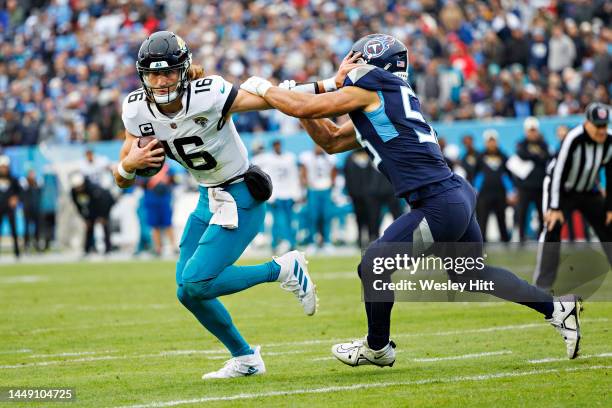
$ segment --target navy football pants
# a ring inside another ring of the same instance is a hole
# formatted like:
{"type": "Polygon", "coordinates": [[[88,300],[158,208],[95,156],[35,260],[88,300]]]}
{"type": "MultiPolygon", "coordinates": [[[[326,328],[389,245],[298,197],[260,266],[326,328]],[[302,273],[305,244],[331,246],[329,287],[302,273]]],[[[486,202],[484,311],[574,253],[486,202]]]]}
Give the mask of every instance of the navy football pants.
{"type": "MultiPolygon", "coordinates": [[[[461,185],[428,198],[411,203],[411,212],[403,215],[387,228],[382,237],[371,245],[363,258],[368,258],[368,251],[378,251],[380,247],[393,243],[410,243],[414,251],[427,253],[427,246],[437,247],[440,243],[463,242],[471,244],[464,246],[470,251],[469,256],[474,257],[482,256],[483,241],[480,228],[475,216],[476,198],[475,192],[469,183],[461,178],[461,185]]],[[[526,305],[550,317],[553,309],[552,296],[536,288],[507,270],[486,265],[484,269],[479,270],[475,269],[458,274],[451,271],[447,271],[451,280],[458,282],[468,282],[473,279],[479,279],[494,282],[494,291],[484,291],[497,297],[526,305]]],[[[393,302],[366,302],[365,306],[368,319],[368,345],[374,349],[380,349],[389,342],[390,330],[390,318],[393,302]]],[[[359,273],[364,280],[360,264],[359,273]]],[[[413,257],[418,254],[413,251],[413,257]]]]}

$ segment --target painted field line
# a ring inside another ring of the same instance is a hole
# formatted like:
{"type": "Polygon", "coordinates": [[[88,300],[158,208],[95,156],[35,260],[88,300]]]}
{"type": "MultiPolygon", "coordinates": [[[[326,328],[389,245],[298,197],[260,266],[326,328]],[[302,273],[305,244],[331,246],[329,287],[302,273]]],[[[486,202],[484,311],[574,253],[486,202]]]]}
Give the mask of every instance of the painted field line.
{"type": "Polygon", "coordinates": [[[317,394],[375,388],[384,388],[396,386],[423,385],[431,384],[486,381],[496,379],[558,373],[612,369],[612,366],[592,366],[590,367],[575,367],[563,369],[545,369],[525,371],[500,372],[470,376],[438,377],[427,378],[419,380],[375,383],[361,383],[344,386],[336,386],[317,388],[308,388],[304,389],[272,391],[257,393],[247,393],[213,397],[205,397],[190,399],[167,401],[154,401],[149,403],[143,404],[124,406],[120,408],[159,408],[175,406],[187,404],[199,404],[208,402],[240,400],[247,400],[259,398],[304,394],[317,394]]]}
{"type": "Polygon", "coordinates": [[[87,362],[95,361],[110,360],[114,360],[124,358],[127,356],[110,356],[106,356],[90,357],[68,360],[58,360],[46,361],[31,363],[8,365],[4,365],[0,366],[0,369],[13,369],[33,367],[40,367],[56,365],[64,363],[87,362]]]}
{"type": "Polygon", "coordinates": [[[357,282],[360,281],[356,271],[352,272],[344,272],[324,273],[316,275],[315,281],[330,280],[338,280],[353,279],[357,282]]]}
{"type": "Polygon", "coordinates": [[[10,350],[0,351],[0,354],[17,354],[26,353],[30,353],[33,351],[30,349],[19,349],[17,350],[10,350]]]}
{"type": "MultiPolygon", "coordinates": [[[[416,358],[410,360],[416,362],[433,362],[455,360],[478,358],[493,356],[502,355],[512,354],[512,351],[508,350],[503,350],[499,351],[489,352],[466,354],[462,355],[439,357],[435,358],[416,358]]],[[[323,357],[315,358],[311,361],[318,361],[335,360],[336,358],[332,356],[328,357],[323,357]]]]}
{"type": "MultiPolygon", "coordinates": [[[[396,338],[430,336],[439,336],[458,335],[478,333],[483,333],[521,329],[530,329],[546,327],[546,323],[533,323],[535,324],[500,326],[496,326],[485,328],[438,332],[411,333],[399,334],[392,337],[396,338]]],[[[141,358],[150,357],[161,357],[175,355],[202,354],[225,354],[226,350],[221,349],[213,350],[174,350],[166,351],[155,354],[118,356],[107,356],[104,360],[115,359],[141,358]]],[[[331,344],[348,340],[346,338],[333,338],[329,339],[309,340],[289,342],[262,344],[262,347],[277,347],[307,345],[331,344]]],[[[28,363],[19,365],[8,365],[0,366],[0,369],[23,368],[36,365],[40,363],[28,363]]],[[[86,362],[95,360],[78,359],[76,360],[51,361],[41,365],[52,365],[67,362],[86,362]]],[[[585,323],[606,322],[610,319],[604,318],[598,319],[581,319],[585,323]]]]}
{"type": "Polygon", "coordinates": [[[102,350],[98,351],[89,351],[69,352],[65,352],[50,354],[36,354],[28,356],[30,358],[35,358],[58,357],[71,357],[87,355],[93,355],[105,353],[114,353],[114,350],[102,350]]]}
{"type": "MultiPolygon", "coordinates": [[[[521,330],[528,329],[544,328],[548,326],[548,324],[544,322],[536,323],[517,325],[496,326],[474,329],[469,329],[448,331],[428,332],[406,333],[400,333],[392,336],[392,338],[421,337],[430,336],[451,336],[467,334],[487,333],[501,331],[521,330]]],[[[263,344],[262,347],[275,347],[290,346],[311,345],[347,341],[348,337],[343,338],[322,339],[314,340],[309,340],[289,342],[263,344]]],[[[599,318],[595,319],[580,319],[584,323],[593,323],[608,322],[609,318],[599,318]]]]}
{"type": "MultiPolygon", "coordinates": [[[[59,326],[43,328],[34,329],[27,332],[30,334],[37,334],[51,332],[56,331],[77,330],[83,330],[98,329],[102,327],[125,327],[153,325],[160,325],[160,319],[147,321],[143,320],[136,321],[122,322],[93,325],[88,324],[86,325],[75,325],[59,326]]],[[[175,323],[185,321],[184,319],[166,319],[163,323],[175,323]]]]}
{"type": "MultiPolygon", "coordinates": [[[[4,365],[0,365],[0,369],[14,369],[34,367],[41,367],[73,363],[84,363],[96,361],[121,360],[131,359],[154,358],[175,356],[197,354],[204,354],[206,359],[213,360],[229,359],[230,356],[227,350],[217,349],[219,350],[186,350],[166,351],[158,353],[134,355],[109,355],[86,357],[74,359],[44,361],[31,363],[4,365]]],[[[303,350],[296,350],[292,351],[261,353],[265,356],[272,356],[292,354],[304,354],[303,350]]],[[[62,356],[79,355],[96,354],[96,352],[85,352],[80,354],[74,353],[62,353],[48,356],[62,356]]]]}
{"type": "Polygon", "coordinates": [[[512,351],[508,350],[499,350],[501,351],[487,352],[477,353],[460,355],[430,358],[415,358],[411,361],[418,362],[432,362],[445,361],[478,358],[492,356],[512,354],[512,351]]]}
{"type": "MultiPolygon", "coordinates": [[[[568,361],[568,359],[566,358],[543,358],[545,359],[540,359],[528,360],[529,363],[536,364],[553,362],[568,361]]],[[[608,352],[603,353],[588,355],[579,355],[578,358],[580,360],[592,358],[605,358],[612,357],[612,353],[608,352]]]]}
{"type": "Polygon", "coordinates": [[[5,277],[0,278],[0,284],[9,284],[32,283],[36,283],[49,280],[48,278],[43,276],[33,275],[21,275],[23,276],[5,277]]]}
{"type": "MultiPolygon", "coordinates": [[[[295,350],[291,351],[271,352],[261,352],[261,355],[265,357],[266,356],[293,355],[296,354],[308,354],[301,350],[295,350]]],[[[211,356],[207,357],[207,359],[214,360],[229,359],[230,358],[228,354],[224,352],[224,355],[218,356],[211,356]]]]}

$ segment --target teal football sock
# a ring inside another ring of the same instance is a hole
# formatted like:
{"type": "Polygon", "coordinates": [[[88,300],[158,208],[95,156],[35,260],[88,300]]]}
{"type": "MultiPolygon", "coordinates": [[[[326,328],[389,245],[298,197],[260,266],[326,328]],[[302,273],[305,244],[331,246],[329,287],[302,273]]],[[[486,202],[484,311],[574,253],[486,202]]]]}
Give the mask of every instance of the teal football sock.
{"type": "Polygon", "coordinates": [[[254,352],[233,323],[230,315],[222,303],[217,299],[197,299],[190,296],[180,286],[177,295],[182,304],[191,312],[203,326],[223,343],[228,349],[233,357],[244,355],[253,354],[254,352]]]}

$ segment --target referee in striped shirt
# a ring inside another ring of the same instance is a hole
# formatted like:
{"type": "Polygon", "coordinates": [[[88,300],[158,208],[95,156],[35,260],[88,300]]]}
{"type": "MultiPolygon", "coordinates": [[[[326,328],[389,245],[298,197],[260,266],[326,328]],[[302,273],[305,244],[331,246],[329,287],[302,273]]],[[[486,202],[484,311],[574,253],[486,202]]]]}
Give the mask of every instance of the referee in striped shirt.
{"type": "MultiPolygon", "coordinates": [[[[537,265],[534,277],[535,285],[545,290],[551,290],[556,277],[560,255],[560,245],[554,243],[560,242],[561,228],[564,222],[574,210],[579,210],[594,230],[602,244],[612,241],[612,133],[608,128],[610,112],[606,105],[599,103],[591,103],[586,109],[586,121],[570,131],[564,139],[557,156],[549,163],[543,185],[543,209],[545,225],[539,240],[537,265]],[[598,187],[598,174],[601,168],[605,168],[606,186],[605,195],[598,187]]],[[[607,245],[602,245],[610,263],[612,264],[612,252],[607,245]]]]}

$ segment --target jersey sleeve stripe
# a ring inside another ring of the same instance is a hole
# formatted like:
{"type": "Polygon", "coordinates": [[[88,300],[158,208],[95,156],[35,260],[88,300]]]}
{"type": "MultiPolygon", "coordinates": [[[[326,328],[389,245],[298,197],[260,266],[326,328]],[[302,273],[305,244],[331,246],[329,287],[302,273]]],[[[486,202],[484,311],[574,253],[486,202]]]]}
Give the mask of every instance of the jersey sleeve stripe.
{"type": "Polygon", "coordinates": [[[223,106],[221,114],[223,119],[226,115],[227,115],[237,96],[238,91],[238,87],[232,85],[227,98],[223,106]]]}

